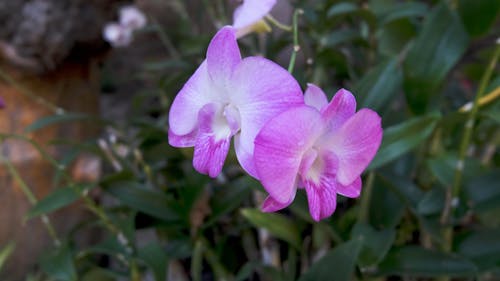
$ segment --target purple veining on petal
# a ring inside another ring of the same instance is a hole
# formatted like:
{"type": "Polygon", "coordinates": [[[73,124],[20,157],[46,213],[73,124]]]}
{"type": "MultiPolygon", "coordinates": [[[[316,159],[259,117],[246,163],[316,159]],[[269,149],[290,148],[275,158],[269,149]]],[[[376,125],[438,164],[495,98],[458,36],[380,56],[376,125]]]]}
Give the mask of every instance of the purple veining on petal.
{"type": "Polygon", "coordinates": [[[323,91],[313,85],[309,85],[307,90],[305,106],[296,107],[284,112],[270,120],[260,131],[255,140],[255,152],[254,156],[256,168],[259,177],[264,187],[270,196],[262,207],[264,211],[274,211],[284,208],[290,204],[298,188],[305,188],[311,216],[316,222],[329,216],[335,211],[337,194],[353,198],[359,196],[361,191],[361,174],[373,158],[379,147],[382,137],[381,119],[375,112],[365,108],[355,113],[356,101],[351,93],[343,89],[338,91],[330,103],[325,103],[323,91]]]}

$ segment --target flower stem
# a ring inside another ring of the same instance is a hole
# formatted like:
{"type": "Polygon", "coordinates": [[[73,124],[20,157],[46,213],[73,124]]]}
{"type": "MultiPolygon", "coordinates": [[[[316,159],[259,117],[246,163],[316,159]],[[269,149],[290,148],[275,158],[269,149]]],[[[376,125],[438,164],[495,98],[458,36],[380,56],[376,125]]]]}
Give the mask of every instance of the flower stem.
{"type": "Polygon", "coordinates": [[[285,31],[289,32],[293,30],[293,26],[291,26],[283,24],[277,20],[269,14],[265,16],[266,20],[267,20],[272,24],[280,29],[284,30],[285,31]]]}
{"type": "Polygon", "coordinates": [[[455,173],[452,187],[448,189],[444,207],[441,218],[441,223],[446,226],[444,232],[444,238],[445,242],[443,246],[444,251],[449,252],[452,250],[453,238],[453,226],[450,221],[454,216],[458,199],[460,194],[462,183],[463,172],[465,164],[466,153],[471,141],[473,128],[479,107],[479,102],[483,95],[489,82],[497,62],[500,55],[500,42],[496,47],[496,48],[488,66],[482,77],[476,96],[475,96],[472,108],[468,116],[465,126],[465,130],[460,144],[459,153],[459,157],[455,167],[455,173]]]}
{"type": "MultiPolygon", "coordinates": [[[[8,170],[11,175],[17,183],[25,196],[29,202],[32,206],[36,205],[38,202],[37,198],[29,187],[19,174],[17,170],[8,159],[7,160],[1,152],[0,154],[0,162],[4,163],[8,170]]],[[[53,241],[56,247],[60,247],[61,243],[53,226],[48,216],[46,215],[42,215],[41,220],[46,228],[53,241]]]]}
{"type": "Polygon", "coordinates": [[[288,70],[289,73],[293,73],[294,68],[297,54],[300,50],[300,47],[298,37],[298,16],[303,13],[303,9],[296,9],[293,15],[293,21],[292,25],[293,29],[293,48],[289,63],[288,70]]]}
{"type": "Polygon", "coordinates": [[[0,78],[15,88],[20,93],[30,98],[36,102],[37,103],[45,107],[54,113],[59,115],[63,115],[66,111],[62,108],[57,106],[43,98],[35,94],[31,91],[18,83],[17,81],[4,71],[4,69],[0,68],[0,78]]]}

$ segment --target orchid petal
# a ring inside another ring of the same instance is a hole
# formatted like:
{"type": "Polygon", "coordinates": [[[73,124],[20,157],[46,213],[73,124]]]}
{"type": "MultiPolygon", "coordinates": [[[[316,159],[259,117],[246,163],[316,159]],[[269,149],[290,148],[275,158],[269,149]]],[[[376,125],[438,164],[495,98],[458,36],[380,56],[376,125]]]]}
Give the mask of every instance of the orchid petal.
{"type": "Polygon", "coordinates": [[[233,74],[234,90],[231,97],[233,103],[239,110],[241,121],[241,125],[240,136],[235,139],[235,148],[238,159],[243,168],[252,176],[257,177],[253,161],[254,141],[255,137],[262,127],[265,124],[273,117],[281,113],[290,108],[303,104],[303,96],[300,87],[295,79],[284,69],[280,66],[266,59],[258,57],[249,57],[242,60],[241,64],[237,68],[233,74]]]}
{"type": "Polygon", "coordinates": [[[169,129],[168,132],[168,141],[171,146],[178,147],[191,147],[195,145],[197,136],[198,134],[198,130],[194,130],[194,131],[188,134],[184,135],[177,135],[174,133],[169,129]]]}
{"type": "Polygon", "coordinates": [[[328,217],[332,215],[336,208],[336,197],[335,182],[330,180],[326,181],[322,180],[319,186],[310,181],[306,181],[305,189],[307,194],[309,209],[311,216],[315,221],[319,221],[324,218],[328,217]]]}
{"type": "Polygon", "coordinates": [[[216,177],[221,171],[229,149],[232,133],[228,126],[224,126],[225,120],[218,120],[222,110],[221,106],[217,106],[216,104],[211,103],[206,105],[200,110],[199,117],[200,126],[198,135],[196,139],[193,161],[193,165],[198,172],[209,175],[211,177],[216,177]]]}
{"type": "Polygon", "coordinates": [[[211,101],[217,93],[215,88],[208,75],[207,64],[205,60],[187,82],[175,98],[171,106],[169,114],[169,128],[173,134],[180,136],[192,133],[197,128],[198,118],[198,113],[203,106],[211,101]]]}
{"type": "Polygon", "coordinates": [[[304,103],[308,105],[314,107],[319,111],[321,111],[328,103],[327,97],[326,96],[322,89],[315,85],[308,82],[308,86],[304,94],[304,103]]]}
{"type": "Polygon", "coordinates": [[[348,185],[343,185],[339,183],[337,185],[337,193],[346,197],[352,198],[356,198],[360,196],[362,184],[361,177],[358,177],[354,182],[348,185]]]}
{"type": "Polygon", "coordinates": [[[276,0],[244,0],[242,5],[237,8],[236,9],[233,15],[233,26],[238,29],[251,25],[257,22],[261,19],[272,10],[273,6],[276,4],[276,0]]]}
{"type": "Polygon", "coordinates": [[[263,203],[261,209],[264,212],[274,212],[282,209],[287,207],[292,203],[294,198],[295,198],[295,194],[292,194],[294,195],[290,198],[289,202],[283,203],[281,203],[270,196],[267,197],[263,203]]]}
{"type": "Polygon", "coordinates": [[[301,162],[302,156],[312,146],[316,139],[321,133],[323,129],[320,114],[314,109],[305,105],[288,110],[272,119],[265,125],[255,139],[255,145],[254,158],[256,170],[260,180],[267,192],[277,201],[281,203],[287,203],[294,196],[297,186],[298,176],[297,176],[301,162]]]}
{"type": "Polygon", "coordinates": [[[236,39],[234,27],[226,26],[221,29],[213,38],[208,46],[207,55],[207,64],[208,72],[213,81],[218,84],[219,87],[227,87],[228,83],[233,71],[241,61],[241,54],[236,39]]]}
{"type": "Polygon", "coordinates": [[[329,122],[329,127],[331,131],[336,131],[343,124],[352,116],[353,116],[356,110],[356,102],[355,98],[352,93],[344,89],[340,89],[334,96],[331,101],[327,106],[323,108],[322,113],[323,118],[329,122]]]}
{"type": "Polygon", "coordinates": [[[380,145],[382,137],[381,118],[376,112],[368,109],[362,109],[344,123],[340,129],[331,137],[327,143],[331,149],[339,159],[339,170],[337,176],[339,183],[345,186],[349,185],[355,181],[372,160],[376,153],[380,145]]]}

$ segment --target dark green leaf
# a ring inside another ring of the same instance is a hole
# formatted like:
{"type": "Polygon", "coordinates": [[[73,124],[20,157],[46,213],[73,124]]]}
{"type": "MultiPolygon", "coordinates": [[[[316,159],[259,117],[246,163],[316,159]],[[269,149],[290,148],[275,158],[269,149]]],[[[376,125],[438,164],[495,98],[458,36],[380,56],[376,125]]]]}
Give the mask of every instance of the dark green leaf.
{"type": "Polygon", "coordinates": [[[139,249],[138,254],[139,258],[145,262],[153,271],[156,281],[162,281],[166,280],[168,264],[167,256],[161,244],[153,242],[139,249]]]}
{"type": "Polygon", "coordinates": [[[500,12],[500,1],[496,0],[459,0],[458,5],[460,15],[465,26],[470,35],[477,36],[487,33],[488,31],[495,22],[500,12]]]}
{"type": "Polygon", "coordinates": [[[333,276],[335,281],[348,281],[352,280],[355,269],[356,261],[361,251],[362,243],[360,239],[354,239],[339,245],[330,251],[324,256],[310,267],[310,269],[300,277],[299,281],[332,280],[333,276]]]}
{"type": "Polygon", "coordinates": [[[49,213],[56,210],[66,206],[74,202],[80,197],[80,193],[78,191],[79,187],[74,186],[72,187],[59,188],[54,191],[35,204],[30,210],[27,215],[27,218],[30,219],[40,215],[49,213]]]}
{"type": "Polygon", "coordinates": [[[149,189],[135,182],[118,182],[112,184],[108,187],[105,190],[120,200],[123,204],[147,214],[167,221],[178,220],[179,218],[178,214],[168,205],[169,201],[167,196],[162,192],[157,190],[149,189]]]}
{"type": "Polygon", "coordinates": [[[334,5],[328,10],[327,15],[328,17],[332,17],[344,14],[355,12],[358,8],[354,3],[346,2],[341,2],[334,5]]]}
{"type": "Polygon", "coordinates": [[[480,175],[470,179],[465,182],[465,191],[474,209],[479,212],[486,211],[496,208],[500,205],[500,190],[499,186],[500,180],[500,169],[494,169],[485,174],[480,175]]]}
{"type": "Polygon", "coordinates": [[[405,90],[410,108],[417,113],[422,113],[427,111],[431,98],[437,97],[438,87],[451,69],[456,64],[467,48],[468,44],[468,36],[455,10],[450,10],[446,2],[442,2],[433,9],[429,16],[427,16],[422,29],[409,51],[404,66],[406,79],[404,85],[405,90]]]}
{"type": "Polygon", "coordinates": [[[425,16],[428,12],[428,8],[425,3],[415,2],[409,2],[405,3],[398,3],[393,5],[384,11],[384,15],[382,17],[382,24],[386,24],[392,21],[398,20],[403,18],[416,17],[421,17],[425,16]]]}
{"type": "Polygon", "coordinates": [[[399,57],[401,53],[407,46],[410,41],[414,38],[416,34],[416,30],[414,25],[407,19],[402,19],[393,21],[383,26],[378,30],[376,34],[378,41],[378,49],[379,53],[387,57],[391,57],[395,60],[399,57]]]}
{"type": "Polygon", "coordinates": [[[344,43],[350,42],[356,39],[360,39],[361,37],[360,33],[358,30],[352,29],[347,29],[345,30],[339,30],[332,32],[325,37],[321,39],[320,43],[323,47],[327,47],[331,48],[344,43]]]}
{"type": "Polygon", "coordinates": [[[370,71],[359,81],[353,92],[361,97],[361,107],[367,107],[377,111],[391,103],[389,102],[400,89],[402,82],[402,74],[401,70],[398,66],[397,58],[394,58],[382,63],[370,71]]]}
{"type": "Polygon", "coordinates": [[[386,258],[378,265],[378,273],[382,275],[396,275],[422,277],[437,277],[441,276],[460,277],[473,276],[476,272],[477,268],[473,263],[466,259],[455,255],[438,252],[426,249],[416,246],[408,246],[390,251],[386,258]]]}
{"type": "Polygon", "coordinates": [[[40,263],[42,268],[51,278],[55,280],[66,281],[70,281],[77,280],[77,275],[72,255],[70,249],[66,243],[52,251],[41,256],[40,263]]]}
{"type": "Polygon", "coordinates": [[[396,233],[394,229],[385,229],[377,232],[374,228],[367,224],[363,223],[357,223],[354,227],[350,236],[354,239],[360,239],[363,243],[363,248],[359,257],[358,263],[361,267],[365,267],[375,265],[379,263],[385,256],[391,247],[391,246],[394,241],[396,233]]]}
{"type": "Polygon", "coordinates": [[[443,208],[444,200],[445,202],[445,190],[441,188],[436,187],[425,193],[422,199],[418,204],[417,208],[417,212],[422,215],[429,215],[436,214],[440,213],[443,208]]]}
{"type": "Polygon", "coordinates": [[[500,254],[500,229],[482,229],[477,232],[473,232],[459,243],[458,250],[461,254],[473,260],[478,267],[482,270],[487,270],[498,265],[500,254]]]}
{"type": "Polygon", "coordinates": [[[414,148],[430,136],[436,125],[440,115],[436,114],[430,114],[425,116],[413,118],[400,124],[388,128],[384,130],[384,134],[381,146],[377,154],[368,169],[374,169],[384,165],[399,157],[414,148]]]}
{"type": "Polygon", "coordinates": [[[244,217],[252,224],[257,227],[263,228],[267,230],[273,235],[289,243],[297,249],[300,249],[301,245],[301,239],[296,224],[284,216],[280,214],[276,213],[264,213],[256,209],[250,209],[248,208],[241,211],[244,217]]]}

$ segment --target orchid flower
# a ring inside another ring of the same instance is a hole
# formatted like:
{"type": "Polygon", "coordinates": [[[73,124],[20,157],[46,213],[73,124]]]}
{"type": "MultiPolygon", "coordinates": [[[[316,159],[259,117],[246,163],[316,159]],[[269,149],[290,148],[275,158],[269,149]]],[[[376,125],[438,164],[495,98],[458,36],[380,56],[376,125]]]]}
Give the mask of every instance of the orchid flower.
{"type": "Polygon", "coordinates": [[[249,33],[255,29],[260,26],[264,30],[269,31],[270,27],[262,20],[272,9],[276,3],[276,0],[243,0],[243,4],[236,8],[233,15],[233,27],[237,29],[237,38],[241,37],[249,33]]]}
{"type": "Polygon", "coordinates": [[[294,78],[284,69],[278,65],[264,58],[258,57],[249,57],[242,59],[236,40],[234,28],[228,26],[223,28],[217,33],[208,46],[206,58],[180,91],[174,100],[169,113],[169,143],[176,147],[194,147],[193,164],[196,170],[215,178],[221,171],[230,146],[230,140],[234,135],[234,146],[239,163],[251,175],[256,177],[253,159],[254,139],[261,128],[268,120],[291,107],[303,104],[303,97],[300,87],[294,78]]]}
{"type": "Polygon", "coordinates": [[[121,26],[126,27],[132,30],[135,30],[143,28],[146,25],[147,21],[146,17],[141,10],[140,10],[136,7],[132,5],[128,6],[126,6],[121,8],[119,12],[119,21],[121,26]]]}
{"type": "Polygon", "coordinates": [[[255,147],[254,156],[256,171],[264,187],[269,194],[262,207],[263,211],[271,212],[279,210],[290,205],[296,194],[297,188],[305,188],[308,200],[310,214],[316,222],[333,214],[336,207],[336,198],[337,194],[353,198],[359,196],[361,191],[361,174],[375,156],[381,142],[382,136],[381,119],[376,112],[369,109],[362,109],[356,113],[356,102],[354,97],[348,90],[340,89],[329,104],[322,89],[310,83],[304,96],[305,105],[293,108],[271,119],[262,129],[255,139],[255,147]]]}

